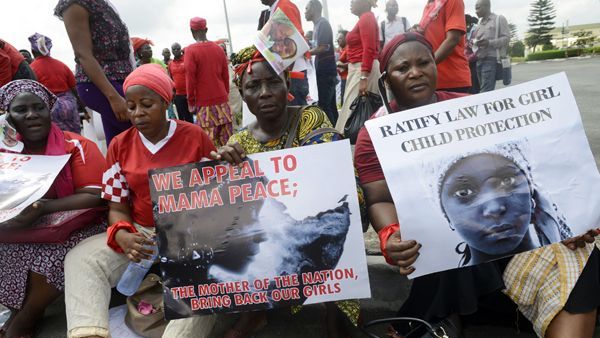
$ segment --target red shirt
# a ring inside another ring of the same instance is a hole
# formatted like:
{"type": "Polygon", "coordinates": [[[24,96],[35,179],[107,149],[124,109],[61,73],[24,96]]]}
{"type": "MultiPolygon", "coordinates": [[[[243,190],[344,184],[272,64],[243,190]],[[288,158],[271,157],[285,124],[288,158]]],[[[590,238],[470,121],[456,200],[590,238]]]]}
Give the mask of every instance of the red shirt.
{"type": "Polygon", "coordinates": [[[62,62],[49,56],[39,56],[30,65],[37,77],[39,82],[48,88],[52,93],[57,94],[63,93],[75,88],[76,84],[75,78],[73,72],[62,62]]]}
{"type": "Polygon", "coordinates": [[[181,95],[185,96],[187,92],[186,83],[186,78],[184,62],[184,56],[182,56],[178,59],[174,59],[169,62],[168,67],[169,72],[175,84],[176,95],[181,95]]]}
{"type": "Polygon", "coordinates": [[[20,64],[24,61],[24,57],[21,55],[17,49],[8,43],[0,39],[0,87],[11,81],[18,70],[20,64]]]}
{"type": "MultiPolygon", "coordinates": [[[[363,184],[371,183],[377,181],[385,180],[384,174],[377,156],[371,139],[366,127],[363,127],[360,131],[358,135],[355,150],[355,165],[358,172],[360,183],[363,184]]],[[[444,101],[460,97],[467,96],[468,94],[457,93],[449,92],[437,91],[436,94],[438,102],[444,101]]],[[[385,109],[383,106],[381,109],[385,109]]]]}
{"type": "MultiPolygon", "coordinates": [[[[348,60],[347,47],[344,47],[346,48],[342,49],[339,59],[340,62],[344,63],[348,63],[348,60]]],[[[342,71],[338,71],[339,75],[342,80],[346,80],[348,76],[348,70],[346,69],[342,71]]]]}
{"type": "Polygon", "coordinates": [[[194,108],[218,105],[228,102],[229,86],[229,74],[227,58],[222,48],[213,42],[208,41],[193,43],[185,49],[185,56],[184,63],[186,75],[188,105],[194,108]]]}
{"type": "Polygon", "coordinates": [[[379,31],[377,21],[373,13],[370,11],[361,15],[358,22],[352,30],[346,35],[347,45],[348,62],[353,63],[362,62],[361,69],[362,72],[371,72],[373,61],[378,58],[379,50],[379,31]]]}
{"type": "MultiPolygon", "coordinates": [[[[447,0],[446,4],[439,12],[437,16],[425,29],[425,36],[432,46],[435,52],[437,51],[445,39],[447,31],[456,30],[466,33],[465,13],[463,0],[447,0]]],[[[466,41],[464,34],[452,53],[443,61],[437,65],[438,75],[437,89],[471,87],[471,76],[468,61],[465,55],[465,49],[466,41]]],[[[434,11],[435,1],[426,4],[421,22],[425,22],[430,12],[434,11]]]]}
{"type": "Polygon", "coordinates": [[[154,224],[148,174],[148,170],[156,168],[163,168],[197,162],[204,158],[209,158],[210,152],[216,149],[209,138],[199,126],[177,120],[171,120],[170,132],[165,139],[154,145],[145,140],[139,131],[133,127],[116,136],[110,144],[106,161],[108,169],[104,173],[102,181],[102,198],[117,203],[128,203],[131,208],[131,215],[133,222],[152,228],[154,224]]]}
{"type": "MultiPolygon", "coordinates": [[[[281,9],[283,13],[287,16],[294,25],[301,35],[304,36],[304,32],[302,28],[300,12],[295,4],[288,0],[279,0],[279,2],[274,10],[281,9]]],[[[273,13],[270,14],[273,15],[273,13]]]]}

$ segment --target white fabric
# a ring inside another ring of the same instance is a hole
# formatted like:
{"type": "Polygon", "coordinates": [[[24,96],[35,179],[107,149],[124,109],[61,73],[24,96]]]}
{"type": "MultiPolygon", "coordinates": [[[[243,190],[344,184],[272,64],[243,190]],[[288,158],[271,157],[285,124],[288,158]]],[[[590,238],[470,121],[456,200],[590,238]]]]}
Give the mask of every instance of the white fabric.
{"type": "MultiPolygon", "coordinates": [[[[357,63],[352,63],[348,65],[348,76],[346,84],[344,99],[344,104],[338,118],[335,128],[342,133],[343,133],[346,122],[352,114],[350,107],[354,100],[358,97],[359,93],[360,78],[362,74],[361,70],[362,62],[357,63]]],[[[367,81],[367,90],[376,94],[379,94],[378,84],[378,80],[380,76],[379,64],[379,60],[374,60],[373,63],[372,68],[367,81]]]]}
{"type": "Polygon", "coordinates": [[[164,138],[155,144],[154,144],[146,138],[144,136],[141,132],[138,132],[142,142],[147,149],[153,154],[156,154],[170,139],[174,134],[176,129],[177,125],[173,120],[169,120],[170,125],[168,133],[165,138],[164,138]]]}
{"type": "Polygon", "coordinates": [[[406,18],[400,17],[397,16],[395,20],[390,22],[387,18],[383,21],[385,28],[385,40],[381,30],[381,23],[379,26],[379,37],[380,41],[390,42],[395,36],[405,32],[410,28],[410,24],[406,18]],[[404,22],[406,22],[406,26],[405,28],[404,22]]]}

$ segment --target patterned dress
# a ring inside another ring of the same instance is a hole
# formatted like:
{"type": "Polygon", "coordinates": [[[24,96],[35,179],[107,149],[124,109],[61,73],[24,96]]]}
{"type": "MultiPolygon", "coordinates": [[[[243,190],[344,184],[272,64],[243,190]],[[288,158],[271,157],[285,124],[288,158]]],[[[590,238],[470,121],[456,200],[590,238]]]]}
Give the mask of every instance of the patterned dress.
{"type": "MultiPolygon", "coordinates": [[[[324,112],[318,106],[308,106],[302,111],[301,115],[296,138],[294,139],[292,147],[297,147],[303,145],[311,145],[340,140],[341,136],[339,134],[329,133],[320,134],[308,139],[305,138],[313,131],[323,128],[334,128],[324,112]]],[[[279,138],[263,143],[257,140],[252,134],[248,127],[244,127],[238,132],[232,135],[229,140],[228,144],[238,143],[244,150],[246,154],[251,154],[279,150],[284,149],[289,134],[285,133],[279,138]]],[[[348,318],[354,325],[358,325],[358,320],[360,312],[360,305],[358,300],[347,300],[335,302],[338,307],[348,318]]],[[[357,180],[357,189],[359,202],[363,224],[368,224],[366,209],[363,192],[357,180]]],[[[296,306],[292,308],[292,313],[296,313],[301,310],[301,306],[296,306]]]]}

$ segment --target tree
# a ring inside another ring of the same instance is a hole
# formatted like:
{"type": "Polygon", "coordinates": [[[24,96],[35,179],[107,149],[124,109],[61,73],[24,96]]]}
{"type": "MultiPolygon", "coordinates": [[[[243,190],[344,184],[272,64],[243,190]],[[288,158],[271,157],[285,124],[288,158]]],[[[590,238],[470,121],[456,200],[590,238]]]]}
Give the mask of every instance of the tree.
{"type": "Polygon", "coordinates": [[[522,41],[518,40],[517,39],[509,48],[509,52],[511,57],[524,57],[525,46],[522,41]]]}
{"type": "Polygon", "coordinates": [[[574,45],[581,47],[585,47],[589,45],[592,45],[596,38],[593,34],[593,32],[591,31],[577,31],[579,32],[574,32],[573,34],[577,39],[574,45]]]}
{"type": "Polygon", "coordinates": [[[510,33],[510,41],[512,42],[518,40],[518,34],[517,25],[513,23],[508,23],[508,25],[510,33]]]}
{"type": "Polygon", "coordinates": [[[540,45],[551,45],[551,40],[552,36],[550,33],[554,28],[554,20],[556,17],[556,12],[553,4],[551,0],[535,0],[531,5],[531,10],[528,18],[529,26],[528,35],[525,40],[526,44],[535,51],[536,47],[540,45]]]}

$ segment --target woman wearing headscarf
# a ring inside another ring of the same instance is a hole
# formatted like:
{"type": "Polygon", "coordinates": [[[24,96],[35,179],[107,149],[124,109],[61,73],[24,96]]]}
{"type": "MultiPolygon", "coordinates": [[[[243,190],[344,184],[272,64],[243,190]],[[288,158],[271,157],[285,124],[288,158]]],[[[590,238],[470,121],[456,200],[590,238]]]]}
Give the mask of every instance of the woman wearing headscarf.
{"type": "MultiPolygon", "coordinates": [[[[0,89],[0,111],[6,111],[7,118],[3,123],[9,123],[15,128],[24,144],[23,154],[54,156],[61,155],[72,155],[43,198],[29,206],[16,217],[0,225],[23,228],[29,227],[42,216],[56,212],[92,208],[104,204],[99,196],[104,159],[97,146],[89,140],[71,132],[61,130],[52,121],[50,112],[58,99],[49,90],[39,83],[31,80],[18,80],[9,83],[0,89]]],[[[11,316],[0,332],[1,337],[24,337],[33,334],[46,308],[61,294],[64,287],[63,262],[68,251],[84,239],[104,231],[106,226],[104,217],[99,217],[96,221],[80,230],[73,232],[65,242],[53,244],[36,244],[30,243],[8,244],[0,244],[0,303],[12,310],[11,316]]]]}
{"type": "Polygon", "coordinates": [[[344,103],[336,125],[338,131],[343,132],[346,122],[350,117],[352,113],[350,107],[355,99],[360,95],[367,95],[367,92],[377,93],[377,79],[380,77],[378,56],[379,52],[379,30],[377,21],[371,9],[377,6],[377,0],[351,0],[351,10],[353,14],[359,17],[358,22],[352,30],[346,34],[348,67],[348,74],[346,82],[345,94],[343,100],[344,103]]]}
{"type": "Polygon", "coordinates": [[[74,75],[67,65],[56,59],[50,56],[52,45],[52,41],[50,38],[38,33],[34,33],[29,39],[35,60],[31,63],[31,67],[40,82],[54,94],[58,99],[51,113],[53,122],[56,123],[61,130],[77,133],[81,133],[81,121],[79,116],[80,106],[76,89],[76,83],[74,75]]]}
{"type": "MultiPolygon", "coordinates": [[[[66,289],[65,296],[68,332],[69,337],[109,337],[108,310],[111,290],[119,281],[130,261],[138,262],[153,253],[144,247],[155,244],[152,239],[155,233],[152,205],[148,180],[148,170],[159,167],[169,167],[196,162],[208,157],[215,148],[210,140],[200,127],[183,121],[166,119],[165,111],[174,94],[174,84],[162,67],[153,63],[139,67],[127,77],[123,85],[130,119],[133,126],[115,138],[108,149],[106,170],[102,182],[102,198],[109,202],[108,222],[110,226],[107,233],[95,236],[81,243],[67,256],[65,266],[66,289]]],[[[215,320],[211,315],[169,322],[164,337],[205,337],[212,328],[215,320]]]]}
{"type": "Polygon", "coordinates": [[[153,52],[151,47],[155,44],[150,40],[137,37],[132,37],[131,40],[132,45],[137,62],[138,66],[145,64],[158,64],[166,70],[167,68],[166,64],[161,60],[153,58],[153,52]]]}
{"type": "MultiPolygon", "coordinates": [[[[460,337],[460,316],[477,312],[481,299],[502,290],[516,302],[519,308],[534,325],[536,332],[541,337],[592,337],[595,323],[596,308],[600,300],[598,251],[593,249],[595,231],[585,235],[516,256],[509,261],[498,261],[432,274],[414,279],[409,297],[399,311],[398,316],[419,318],[436,323],[451,337],[460,337]]],[[[388,43],[381,54],[381,71],[380,90],[385,104],[372,118],[378,117],[459,97],[466,94],[436,91],[437,71],[432,47],[423,36],[417,33],[406,33],[398,36],[388,43]],[[386,100],[390,91],[393,101],[386,100]]],[[[401,274],[408,275],[415,271],[412,264],[417,260],[421,246],[417,241],[402,238],[395,207],[380,164],[367,130],[363,128],[359,134],[355,151],[355,162],[364,191],[371,223],[379,235],[382,252],[389,264],[399,266],[401,274]]],[[[399,325],[391,330],[390,337],[400,337],[409,330],[409,326],[399,325]]]]}
{"type": "MultiPolygon", "coordinates": [[[[233,164],[240,164],[247,154],[259,153],[341,140],[341,135],[335,131],[325,113],[317,106],[288,106],[289,90],[289,75],[287,71],[278,75],[255,47],[250,47],[242,50],[231,59],[236,73],[235,81],[249,109],[256,117],[256,121],[233,134],[227,145],[220,148],[218,152],[212,154],[213,159],[224,160],[233,164]]],[[[326,303],[327,313],[327,331],[329,337],[338,337],[344,334],[343,324],[339,320],[338,312],[343,313],[353,324],[357,325],[360,309],[358,301],[343,301],[334,303],[326,303]]],[[[228,338],[244,337],[258,330],[267,324],[265,312],[244,312],[236,324],[224,336],[228,338]]],[[[359,187],[359,201],[362,209],[364,203],[362,191],[359,187]]],[[[301,308],[295,307],[291,311],[298,312],[301,308]]],[[[366,215],[363,209],[361,215],[366,215]]],[[[367,224],[364,218],[362,223],[367,224]]]]}
{"type": "Polygon", "coordinates": [[[54,14],[64,21],[65,27],[75,54],[76,64],[75,76],[79,95],[85,105],[101,115],[107,146],[114,137],[131,126],[127,116],[127,108],[123,95],[122,85],[125,78],[135,67],[135,61],[129,39],[129,35],[127,27],[110,1],[102,0],[59,0],[54,10],[54,14]]]}
{"type": "Polygon", "coordinates": [[[30,79],[35,80],[36,78],[28,63],[23,56],[17,49],[7,42],[1,39],[0,40],[0,86],[2,86],[13,80],[22,79],[30,79]]]}

